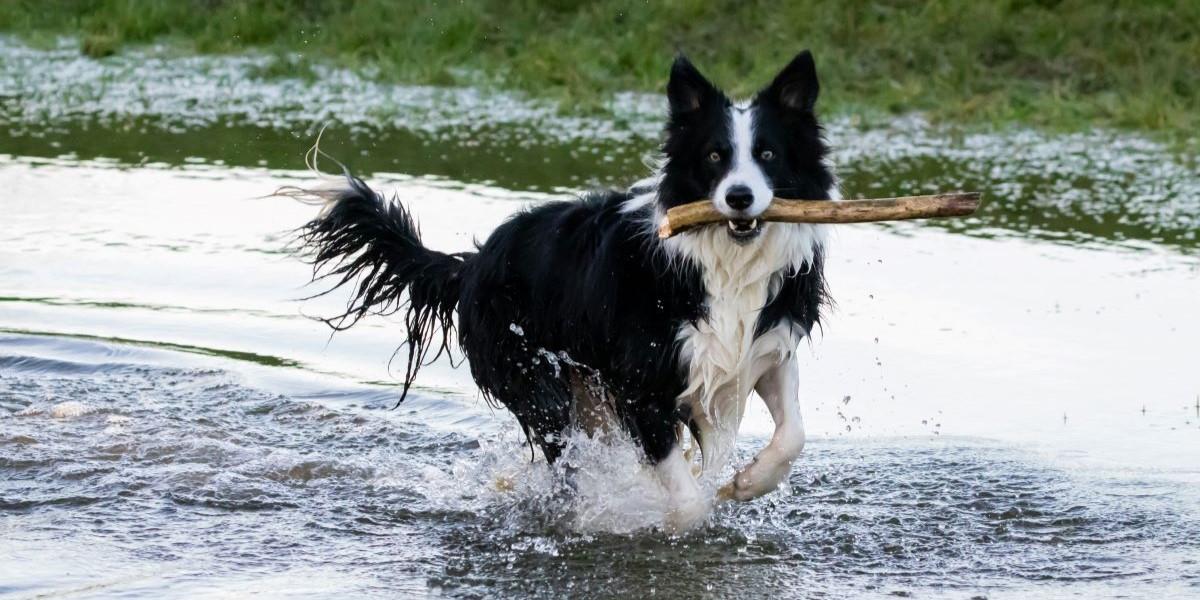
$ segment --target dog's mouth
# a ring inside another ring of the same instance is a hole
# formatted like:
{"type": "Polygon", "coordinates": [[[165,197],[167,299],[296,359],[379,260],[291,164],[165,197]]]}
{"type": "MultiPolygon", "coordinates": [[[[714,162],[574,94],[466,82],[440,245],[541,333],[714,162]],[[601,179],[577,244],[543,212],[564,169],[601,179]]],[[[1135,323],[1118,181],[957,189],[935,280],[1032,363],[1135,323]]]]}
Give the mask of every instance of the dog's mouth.
{"type": "Polygon", "coordinates": [[[746,220],[730,220],[726,221],[728,234],[735,240],[741,242],[750,240],[756,237],[761,233],[762,227],[762,222],[758,218],[746,220]]]}

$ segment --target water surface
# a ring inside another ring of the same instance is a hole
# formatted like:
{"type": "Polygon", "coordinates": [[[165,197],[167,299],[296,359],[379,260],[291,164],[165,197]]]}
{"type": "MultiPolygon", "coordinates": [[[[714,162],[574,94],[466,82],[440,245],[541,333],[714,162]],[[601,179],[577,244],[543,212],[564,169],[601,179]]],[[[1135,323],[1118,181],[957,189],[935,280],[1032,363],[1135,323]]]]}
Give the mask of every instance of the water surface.
{"type": "MultiPolygon", "coordinates": [[[[0,489],[0,597],[452,596],[457,597],[723,597],[758,593],[787,597],[1183,597],[1200,594],[1200,380],[1197,375],[1200,185],[1194,162],[1142,138],[1109,132],[1056,136],[1024,131],[954,132],[909,117],[870,131],[838,118],[827,128],[848,196],[876,196],[960,188],[985,190],[989,201],[978,218],[941,223],[843,227],[835,231],[828,271],[837,306],[812,344],[801,348],[803,410],[811,441],[786,487],[757,502],[722,508],[704,529],[674,539],[652,529],[664,502],[628,447],[580,442],[570,456],[585,475],[571,492],[542,463],[531,463],[508,415],[485,406],[464,369],[442,361],[424,371],[414,396],[392,411],[398,390],[388,362],[400,340],[398,324],[377,318],[335,337],[309,317],[336,311],[340,297],[303,302],[309,270],[285,252],[289,230],[313,216],[312,207],[264,195],[284,185],[312,184],[301,156],[324,125],[322,147],[412,206],[431,247],[466,250],[514,210],[592,185],[623,184],[644,174],[641,157],[653,151],[658,105],[655,97],[622,96],[607,117],[574,117],[517,96],[383,85],[356,73],[323,71],[317,81],[263,79],[255,74],[262,57],[191,58],[154,48],[97,62],[66,48],[38,50],[0,39],[0,489]]],[[[769,417],[754,404],[739,452],[747,460],[769,435],[769,417]]]]}

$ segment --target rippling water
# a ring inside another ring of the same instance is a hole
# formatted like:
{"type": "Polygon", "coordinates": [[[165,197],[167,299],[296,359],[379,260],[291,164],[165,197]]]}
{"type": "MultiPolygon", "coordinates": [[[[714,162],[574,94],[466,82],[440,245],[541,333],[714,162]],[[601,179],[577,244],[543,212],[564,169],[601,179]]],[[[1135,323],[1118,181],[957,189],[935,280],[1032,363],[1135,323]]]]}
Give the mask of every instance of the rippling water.
{"type": "MultiPolygon", "coordinates": [[[[304,302],[308,269],[284,253],[288,230],[312,217],[312,207],[262,196],[283,185],[312,183],[298,161],[323,120],[333,118],[326,148],[411,204],[432,247],[463,250],[517,208],[594,183],[620,183],[641,174],[658,110],[654,97],[622,97],[614,121],[566,118],[538,103],[470,91],[373,87],[387,101],[375,106],[338,89],[364,82],[345,72],[325,73],[322,85],[255,80],[256,57],[189,59],[149,53],[90,62],[67,50],[35,50],[0,39],[0,210],[0,597],[414,597],[729,597],[1200,597],[1200,380],[1195,367],[1200,269],[1195,253],[1200,181],[1193,162],[1139,138],[1106,133],[1056,137],[1022,131],[957,135],[908,118],[871,131],[836,121],[830,128],[849,195],[882,195],[955,187],[984,188],[990,203],[978,219],[946,224],[847,227],[836,230],[828,270],[838,307],[802,357],[802,401],[810,442],[786,487],[754,503],[723,506],[705,528],[676,539],[653,530],[664,509],[662,494],[627,443],[576,440],[568,455],[575,479],[531,461],[508,416],[484,405],[466,373],[442,360],[423,372],[419,390],[402,406],[387,362],[399,340],[397,325],[378,319],[334,337],[308,317],[337,309],[339,297],[304,302]]],[[[771,431],[766,411],[754,404],[738,452],[748,460],[771,431]]]]}
{"type": "Polygon", "coordinates": [[[1029,594],[1037,582],[1104,584],[1157,591],[1195,587],[1200,519],[1178,503],[1194,495],[1177,485],[1129,480],[1115,486],[1072,476],[1010,447],[975,439],[817,441],[785,490],[759,502],[723,509],[706,530],[681,537],[578,531],[579,504],[538,465],[526,466],[485,413],[424,394],[392,412],[393,390],[315,381],[252,385],[217,362],[85,341],[8,336],[1,339],[5,424],[0,440],[6,539],[14,546],[3,592],[87,591],[156,596],[161,593],[241,592],[247,589],[384,596],[433,588],[455,595],[559,597],[563,591],[679,596],[854,591],[867,594],[960,592],[961,596],[1016,589],[1029,594]],[[519,481],[511,491],[498,491],[496,472],[519,481]]]}

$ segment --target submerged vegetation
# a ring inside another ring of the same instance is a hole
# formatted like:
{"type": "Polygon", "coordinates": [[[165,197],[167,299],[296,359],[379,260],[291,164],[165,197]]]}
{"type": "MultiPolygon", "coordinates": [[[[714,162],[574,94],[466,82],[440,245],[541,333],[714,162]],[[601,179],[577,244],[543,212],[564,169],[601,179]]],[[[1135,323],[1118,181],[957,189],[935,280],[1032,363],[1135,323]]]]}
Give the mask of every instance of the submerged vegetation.
{"type": "Polygon", "coordinates": [[[1018,122],[1042,127],[1079,130],[1098,125],[1178,134],[1200,128],[1200,2],[1189,0],[1007,0],[992,2],[883,0],[830,3],[813,0],[679,0],[649,3],[629,0],[480,0],[460,2],[394,2],[390,0],[178,0],[8,0],[0,14],[0,30],[35,40],[67,35],[79,38],[81,52],[101,59],[128,45],[162,42],[186,52],[217,53],[259,49],[278,57],[263,76],[311,76],[310,61],[325,61],[361,69],[389,82],[506,87],[560,100],[568,110],[594,110],[616,91],[659,91],[672,54],[681,49],[716,80],[733,85],[732,92],[746,94],[767,81],[792,54],[806,46],[815,52],[823,78],[826,111],[872,116],[922,110],[934,119],[971,122],[1018,122]]]}

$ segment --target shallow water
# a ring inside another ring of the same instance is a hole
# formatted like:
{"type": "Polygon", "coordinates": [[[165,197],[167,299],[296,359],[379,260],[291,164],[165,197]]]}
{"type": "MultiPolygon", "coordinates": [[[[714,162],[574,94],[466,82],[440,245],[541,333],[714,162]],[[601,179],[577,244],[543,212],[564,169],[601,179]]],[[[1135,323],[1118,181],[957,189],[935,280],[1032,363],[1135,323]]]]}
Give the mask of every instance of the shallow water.
{"type": "MultiPolygon", "coordinates": [[[[864,132],[842,119],[829,128],[848,195],[876,196],[955,187],[985,189],[989,203],[979,218],[953,223],[839,228],[828,268],[837,307],[812,345],[803,349],[803,408],[811,441],[786,488],[755,503],[722,507],[705,529],[675,539],[653,531],[663,500],[627,446],[579,442],[570,455],[582,474],[574,492],[526,453],[507,415],[484,406],[465,371],[441,361],[422,373],[420,389],[400,408],[388,361],[398,341],[398,325],[377,319],[334,337],[307,316],[332,313],[339,298],[302,302],[309,269],[286,255],[287,231],[311,217],[313,208],[264,195],[283,185],[313,183],[300,158],[327,121],[322,147],[411,204],[432,247],[464,250],[515,209],[595,183],[621,184],[644,173],[638,158],[653,148],[654,98],[619,99],[617,120],[569,118],[518,97],[375,85],[344,72],[327,73],[326,83],[259,80],[250,74],[259,58],[190,59],[157,52],[94,63],[65,50],[40,51],[0,39],[0,208],[0,597],[457,596],[721,597],[748,593],[798,597],[1200,597],[1200,404],[1195,342],[1200,336],[1200,261],[1195,257],[1200,181],[1194,165],[1143,139],[1107,133],[1055,137],[1021,131],[961,134],[908,119],[864,132]],[[374,101],[339,89],[370,85],[374,101]]],[[[753,406],[739,452],[747,460],[770,432],[764,409],[753,406]]]]}
{"type": "Polygon", "coordinates": [[[980,439],[889,438],[815,441],[786,489],[760,502],[722,509],[706,529],[683,537],[580,531],[572,503],[532,466],[521,466],[499,424],[478,407],[424,394],[392,412],[393,391],[310,376],[228,370],[226,361],[92,341],[8,335],[0,339],[4,373],[3,496],[5,551],[3,592],[14,597],[71,593],[138,597],[232,595],[248,593],[389,595],[438,591],[452,595],[558,597],[564,592],[616,597],[647,593],[666,597],[727,596],[750,590],[788,595],[1004,595],[1126,593],[1132,595],[1195,592],[1198,515],[1180,504],[1195,499],[1191,485],[1131,477],[1116,484],[1062,471],[1012,446],[980,439]],[[495,490],[496,471],[532,477],[509,493],[495,490]]]}

